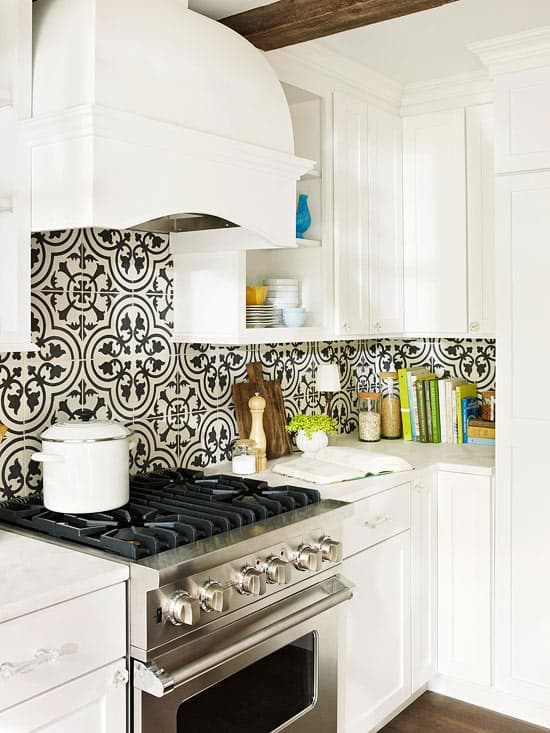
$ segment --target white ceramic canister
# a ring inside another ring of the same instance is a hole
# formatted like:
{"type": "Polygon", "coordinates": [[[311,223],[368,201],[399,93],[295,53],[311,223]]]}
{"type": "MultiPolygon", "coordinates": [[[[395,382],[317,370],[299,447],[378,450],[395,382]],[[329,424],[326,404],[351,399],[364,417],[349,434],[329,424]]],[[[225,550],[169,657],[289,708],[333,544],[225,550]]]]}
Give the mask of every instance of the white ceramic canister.
{"type": "Polygon", "coordinates": [[[49,510],[64,513],[89,513],[105,511],[123,506],[129,500],[129,453],[131,432],[119,423],[99,420],[75,421],[54,424],[41,434],[43,452],[32,454],[31,459],[43,463],[43,503],[49,510]]]}

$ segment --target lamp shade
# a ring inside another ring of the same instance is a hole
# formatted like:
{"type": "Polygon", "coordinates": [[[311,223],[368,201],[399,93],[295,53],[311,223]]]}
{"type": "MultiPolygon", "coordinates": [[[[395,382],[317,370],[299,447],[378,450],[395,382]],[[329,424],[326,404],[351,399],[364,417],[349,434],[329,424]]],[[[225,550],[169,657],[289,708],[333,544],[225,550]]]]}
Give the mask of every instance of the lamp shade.
{"type": "Polygon", "coordinates": [[[341,387],[338,366],[335,364],[324,364],[317,366],[315,386],[316,391],[321,392],[335,392],[339,391],[341,387]]]}

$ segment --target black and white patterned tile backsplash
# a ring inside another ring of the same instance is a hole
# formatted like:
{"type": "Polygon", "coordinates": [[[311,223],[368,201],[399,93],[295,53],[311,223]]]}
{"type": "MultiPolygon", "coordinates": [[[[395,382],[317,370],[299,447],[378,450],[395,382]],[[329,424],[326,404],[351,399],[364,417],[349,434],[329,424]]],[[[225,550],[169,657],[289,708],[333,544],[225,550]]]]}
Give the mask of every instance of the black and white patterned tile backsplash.
{"type": "Polygon", "coordinates": [[[331,406],[343,432],[349,433],[356,429],[356,392],[373,382],[375,372],[394,366],[423,364],[480,382],[485,389],[495,383],[495,341],[472,340],[357,341],[230,347],[172,343],[172,266],[167,237],[138,232],[89,229],[35,234],[32,238],[32,331],[39,351],[27,354],[0,354],[0,421],[8,425],[8,434],[0,445],[0,496],[22,495],[40,485],[40,469],[29,456],[40,447],[40,433],[54,421],[72,419],[82,407],[91,411],[95,418],[117,419],[136,431],[137,445],[132,454],[132,472],[158,465],[204,466],[224,460],[237,431],[230,385],[247,379],[246,364],[251,361],[261,361],[266,378],[280,378],[287,414],[322,410],[325,403],[313,387],[318,363],[338,362],[343,390],[335,395],[331,406]]]}

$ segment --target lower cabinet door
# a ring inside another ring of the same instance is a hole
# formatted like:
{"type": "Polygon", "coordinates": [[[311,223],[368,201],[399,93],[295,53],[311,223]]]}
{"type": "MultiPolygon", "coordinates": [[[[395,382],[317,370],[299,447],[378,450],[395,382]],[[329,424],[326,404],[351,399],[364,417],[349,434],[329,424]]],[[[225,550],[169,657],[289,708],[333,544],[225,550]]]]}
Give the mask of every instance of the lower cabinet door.
{"type": "Polygon", "coordinates": [[[492,591],[492,510],[491,477],[445,472],[440,472],[438,478],[438,669],[441,674],[485,686],[491,685],[492,591]]]}
{"type": "Polygon", "coordinates": [[[342,679],[340,687],[344,709],[340,718],[345,733],[368,733],[411,696],[410,532],[406,531],[344,560],[343,575],[355,584],[354,597],[346,606],[345,633],[345,650],[342,660],[342,679]]]}
{"type": "Polygon", "coordinates": [[[5,733],[84,733],[123,733],[127,730],[126,713],[127,668],[125,658],[115,662],[0,713],[0,732],[5,733]]]}

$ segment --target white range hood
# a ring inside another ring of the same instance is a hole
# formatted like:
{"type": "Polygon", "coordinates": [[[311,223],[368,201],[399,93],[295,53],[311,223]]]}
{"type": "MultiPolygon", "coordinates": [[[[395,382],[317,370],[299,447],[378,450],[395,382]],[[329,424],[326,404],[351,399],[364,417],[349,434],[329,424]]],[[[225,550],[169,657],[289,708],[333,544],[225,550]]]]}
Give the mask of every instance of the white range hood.
{"type": "MultiPolygon", "coordinates": [[[[188,9],[182,0],[40,0],[33,5],[33,114],[26,128],[32,152],[32,227],[33,231],[92,226],[123,229],[163,217],[185,213],[209,214],[246,229],[245,247],[288,246],[295,244],[295,180],[312,167],[312,162],[295,157],[291,119],[283,89],[263,54],[228,28],[188,9]]],[[[216,229],[204,244],[205,233],[201,231],[202,247],[223,236],[227,229],[216,229]]]]}

